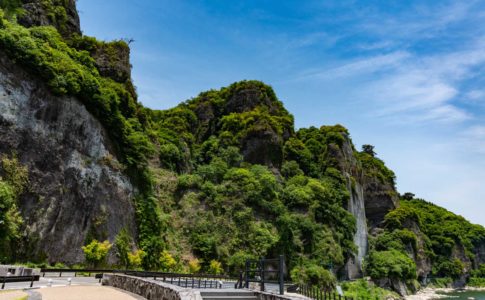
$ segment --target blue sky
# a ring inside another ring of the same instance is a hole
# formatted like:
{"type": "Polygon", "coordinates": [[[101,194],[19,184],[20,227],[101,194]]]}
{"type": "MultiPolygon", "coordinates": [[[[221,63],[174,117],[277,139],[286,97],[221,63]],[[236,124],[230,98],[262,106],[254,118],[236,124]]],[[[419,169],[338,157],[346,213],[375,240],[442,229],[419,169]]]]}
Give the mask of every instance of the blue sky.
{"type": "Polygon", "coordinates": [[[397,187],[400,192],[413,192],[417,195],[462,215],[474,222],[485,226],[485,82],[485,1],[282,1],[256,0],[238,1],[216,0],[211,1],[77,0],[83,33],[107,40],[132,37],[133,77],[143,104],[154,109],[169,108],[208,89],[221,87],[242,79],[258,79],[272,85],[280,99],[294,116],[297,128],[340,123],[348,128],[357,147],[363,144],[374,144],[378,154],[397,175],[397,187]]]}

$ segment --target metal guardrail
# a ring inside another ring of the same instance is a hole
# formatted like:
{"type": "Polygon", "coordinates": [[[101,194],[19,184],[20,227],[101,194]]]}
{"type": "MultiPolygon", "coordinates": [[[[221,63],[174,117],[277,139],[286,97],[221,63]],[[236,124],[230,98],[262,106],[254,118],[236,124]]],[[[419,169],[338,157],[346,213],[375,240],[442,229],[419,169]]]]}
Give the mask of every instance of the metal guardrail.
{"type": "Polygon", "coordinates": [[[277,259],[267,259],[263,258],[258,260],[246,260],[245,271],[240,273],[240,277],[238,281],[235,285],[235,288],[243,288],[241,287],[249,288],[249,283],[252,282],[256,283],[260,283],[261,291],[265,291],[265,283],[271,283],[278,284],[279,288],[279,294],[282,295],[284,294],[284,256],[280,255],[277,259]],[[272,263],[276,265],[276,270],[271,270],[266,267],[272,263]],[[267,276],[272,275],[274,276],[267,276]]]}
{"type": "Polygon", "coordinates": [[[30,287],[33,287],[33,282],[35,281],[39,281],[39,275],[28,275],[26,276],[1,276],[0,278],[0,282],[2,282],[2,286],[1,289],[4,289],[6,283],[21,282],[31,282],[30,287]]]}
{"type": "Polygon", "coordinates": [[[293,292],[307,297],[311,299],[318,300],[379,300],[379,298],[376,294],[375,298],[371,297],[365,297],[361,296],[353,297],[346,296],[339,294],[336,290],[328,291],[320,289],[314,286],[304,285],[298,284],[291,287],[292,288],[288,288],[288,292],[293,292]]]}
{"type": "Polygon", "coordinates": [[[222,282],[228,282],[226,281],[236,280],[224,275],[204,274],[187,274],[163,272],[128,270],[98,269],[67,269],[69,268],[62,269],[42,268],[41,272],[44,278],[47,273],[56,273],[61,278],[63,273],[74,273],[75,278],[80,273],[87,273],[88,275],[95,274],[95,278],[101,281],[103,273],[118,274],[123,274],[138,277],[147,278],[151,278],[172,284],[184,287],[201,288],[222,288],[223,286],[222,282]]]}
{"type": "Polygon", "coordinates": [[[123,273],[130,272],[130,270],[124,270],[102,269],[80,269],[58,268],[41,268],[40,273],[42,273],[44,278],[46,273],[59,273],[59,277],[62,277],[63,272],[64,273],[74,273],[76,278],[78,273],[87,273],[90,275],[89,276],[93,273],[97,274],[102,273],[100,274],[107,273],[123,273]]]}

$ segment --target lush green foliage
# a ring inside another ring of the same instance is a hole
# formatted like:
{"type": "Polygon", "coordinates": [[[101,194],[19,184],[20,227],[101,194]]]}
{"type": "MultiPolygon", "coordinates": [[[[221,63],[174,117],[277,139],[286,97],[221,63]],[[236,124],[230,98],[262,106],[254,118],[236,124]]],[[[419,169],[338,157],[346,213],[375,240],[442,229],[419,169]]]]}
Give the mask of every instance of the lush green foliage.
{"type": "MultiPolygon", "coordinates": [[[[54,95],[76,96],[105,127],[114,145],[117,158],[140,192],[135,197],[138,237],[130,237],[126,231],[121,231],[114,242],[116,254],[122,266],[169,271],[212,272],[235,272],[243,266],[246,259],[284,254],[294,278],[330,289],[336,280],[327,269],[331,266],[341,271],[346,261],[356,250],[353,240],[355,219],[346,209],[349,198],[348,185],[356,180],[343,173],[361,174],[393,189],[396,177],[375,154],[373,145],[364,145],[362,153],[355,151],[346,129],[340,125],[304,128],[294,131],[293,118],[278,99],[272,88],[258,81],[241,81],[221,89],[207,91],[169,110],[155,111],[143,107],[137,102],[135,89],[129,78],[121,80],[123,74],[107,77],[101,75],[95,56],[102,52],[107,58],[109,67],[115,69],[119,53],[129,53],[128,45],[122,41],[107,43],[85,36],[72,36],[66,39],[61,35],[66,18],[65,3],[61,0],[45,1],[45,7],[55,27],[36,27],[28,29],[16,24],[13,15],[18,14],[19,1],[4,0],[1,7],[9,14],[8,21],[0,10],[0,46],[5,54],[45,81],[54,95]]],[[[457,245],[463,245],[466,255],[472,259],[473,246],[485,240],[484,228],[469,224],[465,220],[431,204],[416,200],[402,200],[403,205],[386,216],[384,232],[371,241],[371,249],[367,262],[367,272],[374,278],[388,277],[414,279],[416,275],[415,263],[406,255],[424,245],[426,254],[433,260],[433,274],[459,277],[465,267],[458,259],[449,259],[457,245]]],[[[18,237],[18,227],[21,222],[14,202],[26,183],[25,172],[8,171],[20,169],[11,160],[3,164],[5,179],[0,181],[0,215],[3,219],[1,243],[6,244],[18,237]]],[[[94,240],[83,249],[90,264],[101,264],[111,246],[94,240]]],[[[361,285],[359,289],[370,289],[361,285]]]]}
{"type": "Polygon", "coordinates": [[[454,280],[450,277],[443,277],[441,278],[433,278],[429,284],[428,286],[436,288],[446,288],[451,287],[454,280]]]}
{"type": "Polygon", "coordinates": [[[113,245],[108,241],[100,242],[96,240],[92,240],[88,245],[82,247],[85,257],[87,263],[94,267],[98,267],[104,264],[109,251],[113,245]]]}
{"type": "Polygon", "coordinates": [[[388,251],[371,251],[369,254],[365,270],[368,275],[375,279],[389,278],[404,279],[416,279],[416,265],[414,261],[405,254],[396,250],[390,250],[388,251]]]}
{"type": "Polygon", "coordinates": [[[424,233],[423,242],[425,251],[433,263],[433,275],[441,277],[447,276],[456,278],[463,274],[465,267],[463,262],[458,258],[464,255],[473,261],[475,247],[485,242],[485,229],[481,226],[472,224],[463,218],[431,203],[418,199],[402,200],[399,208],[389,213],[386,217],[385,222],[388,230],[397,230],[398,228],[419,226],[420,232],[424,233]]]}
{"type": "Polygon", "coordinates": [[[485,286],[485,278],[481,277],[471,277],[468,282],[467,285],[471,287],[477,287],[484,288],[485,286]]]}
{"type": "Polygon", "coordinates": [[[472,271],[471,274],[472,277],[476,277],[485,278],[485,264],[480,264],[477,269],[472,271]]]}
{"type": "Polygon", "coordinates": [[[137,269],[141,267],[142,265],[142,263],[146,254],[143,250],[139,249],[133,251],[132,252],[127,254],[128,258],[129,265],[128,266],[132,269],[137,269]]]}
{"type": "Polygon", "coordinates": [[[20,8],[21,8],[21,0],[1,0],[0,3],[0,8],[5,11],[6,15],[10,17],[17,14],[22,12],[20,8]]]}
{"type": "Polygon", "coordinates": [[[198,273],[201,269],[200,261],[197,258],[190,260],[188,263],[189,272],[192,274],[194,274],[198,273]]]}
{"type": "MultiPolygon", "coordinates": [[[[414,194],[407,193],[401,198],[400,207],[388,213],[385,217],[385,230],[372,239],[370,245],[371,250],[367,264],[370,272],[372,270],[371,276],[383,276],[386,272],[385,268],[376,265],[376,257],[379,257],[379,265],[385,265],[385,255],[375,256],[381,253],[392,251],[419,259],[425,259],[431,261],[431,276],[438,278],[444,278],[437,281],[433,285],[449,285],[452,281],[461,277],[465,271],[471,269],[477,247],[485,242],[485,230],[482,226],[471,224],[463,218],[431,203],[418,199],[414,199],[414,194]]],[[[471,271],[471,276],[481,277],[481,268],[471,271]]]]}
{"type": "Polygon", "coordinates": [[[304,266],[298,266],[294,268],[291,272],[291,277],[295,279],[296,282],[303,284],[308,284],[312,286],[315,286],[322,290],[327,291],[333,290],[336,285],[336,279],[333,273],[326,269],[320,266],[316,265],[308,265],[304,266]]]}
{"type": "MultiPolygon", "coordinates": [[[[293,117],[287,112],[270,87],[258,81],[243,81],[217,91],[208,91],[168,111],[149,111],[138,104],[131,86],[100,76],[92,56],[103,44],[89,37],[73,37],[67,43],[53,27],[36,27],[27,29],[3,19],[0,25],[0,45],[8,55],[45,80],[54,94],[76,96],[85,104],[89,111],[101,121],[115,143],[117,155],[141,192],[135,199],[138,225],[139,245],[144,252],[143,267],[149,269],[169,269],[174,267],[173,261],[168,258],[168,250],[192,252],[199,258],[203,269],[209,271],[212,259],[216,259],[229,270],[240,268],[245,259],[286,252],[292,267],[299,260],[342,266],[345,260],[355,249],[352,241],[355,223],[352,216],[344,209],[349,197],[343,179],[329,166],[336,166],[328,150],[322,158],[320,150],[327,147],[339,148],[345,140],[346,130],[341,126],[304,130],[298,133],[303,139],[290,138],[293,133],[293,117]],[[286,177],[283,181],[266,167],[244,163],[240,153],[245,141],[261,134],[275,136],[274,149],[269,152],[271,162],[277,165],[287,162],[286,177]],[[177,189],[171,195],[166,191],[153,189],[156,168],[148,170],[147,161],[158,156],[161,168],[188,173],[179,177],[177,189]],[[182,233],[168,224],[169,216],[175,211],[183,232],[189,232],[188,238],[184,238],[182,233]],[[249,97],[245,106],[241,106],[236,97],[249,97]],[[300,156],[298,147],[309,147],[300,156]],[[304,172],[298,172],[298,163],[304,172]],[[318,156],[317,163],[311,161],[318,156]]],[[[115,242],[118,256],[122,264],[129,263],[129,241],[121,235],[115,242]]],[[[173,257],[178,267],[185,259],[173,257]]]]}
{"type": "MultiPolygon", "coordinates": [[[[394,187],[396,178],[394,172],[386,167],[383,161],[372,154],[365,151],[371,151],[368,149],[364,148],[364,151],[358,153],[359,160],[361,161],[363,169],[367,176],[371,178],[376,178],[383,184],[387,184],[394,187]]],[[[363,146],[369,146],[368,144],[363,146]]]]}
{"type": "Polygon", "coordinates": [[[371,283],[370,283],[364,279],[358,279],[360,280],[344,282],[342,284],[342,289],[346,297],[353,299],[398,299],[401,297],[394,292],[378,287],[371,283]]]}
{"type": "Polygon", "coordinates": [[[15,259],[15,246],[21,236],[20,227],[23,221],[18,210],[17,199],[23,193],[28,182],[28,171],[26,167],[21,165],[15,155],[10,156],[12,157],[5,156],[1,157],[0,175],[0,262],[8,262],[13,259],[15,259]]]}
{"type": "Polygon", "coordinates": [[[126,229],[122,229],[116,237],[114,245],[115,247],[116,254],[119,260],[120,265],[124,267],[127,270],[130,265],[129,254],[131,253],[133,246],[133,242],[131,237],[126,229]]]}

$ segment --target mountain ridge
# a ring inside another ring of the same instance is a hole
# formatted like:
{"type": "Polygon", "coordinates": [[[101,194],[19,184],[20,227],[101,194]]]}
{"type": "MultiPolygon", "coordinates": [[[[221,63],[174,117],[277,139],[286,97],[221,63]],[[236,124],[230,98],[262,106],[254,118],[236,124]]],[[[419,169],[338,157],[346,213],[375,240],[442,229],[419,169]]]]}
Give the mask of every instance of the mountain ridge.
{"type": "MultiPolygon", "coordinates": [[[[207,91],[168,110],[159,111],[146,108],[139,103],[131,80],[128,45],[125,41],[103,42],[80,34],[76,26],[75,1],[28,1],[10,7],[1,2],[7,14],[0,13],[0,44],[5,54],[1,60],[3,88],[0,122],[0,138],[13,142],[0,147],[3,159],[14,157],[28,169],[29,180],[35,185],[50,178],[48,174],[60,174],[51,181],[59,190],[47,193],[38,188],[36,198],[48,201],[33,201],[32,191],[15,194],[24,222],[12,223],[12,239],[3,241],[3,249],[20,245],[33,251],[22,254],[23,259],[54,262],[81,263],[84,259],[80,248],[94,240],[108,240],[115,244],[122,236],[128,236],[128,248],[114,247],[109,257],[109,263],[119,263],[130,252],[142,249],[146,253],[142,260],[143,268],[183,272],[189,262],[199,261],[203,270],[210,270],[213,261],[220,263],[226,272],[236,273],[247,258],[285,254],[289,273],[295,278],[315,283],[336,276],[340,278],[356,278],[368,273],[380,284],[405,294],[416,286],[415,279],[424,284],[429,276],[449,276],[458,284],[463,284],[471,273],[484,264],[485,235],[482,227],[449,216],[439,221],[450,225],[447,231],[434,231],[435,220],[424,212],[431,211],[438,216],[446,213],[399,194],[395,187],[395,176],[375,154],[372,146],[366,145],[362,151],[357,151],[351,141],[349,132],[341,125],[294,129],[294,118],[285,108],[271,87],[259,81],[244,80],[221,89],[207,91]],[[45,170],[39,167],[39,161],[55,156],[48,148],[36,154],[13,143],[22,136],[11,129],[29,123],[25,136],[35,136],[35,127],[57,128],[66,112],[75,107],[81,117],[73,131],[64,130],[69,138],[51,139],[52,148],[67,149],[65,156],[45,170]],[[66,213],[66,218],[57,213],[45,217],[52,224],[75,226],[79,223],[85,224],[75,242],[66,238],[70,234],[61,227],[44,225],[32,214],[44,206],[66,213]],[[14,14],[30,15],[28,7],[42,7],[41,14],[56,6],[63,8],[67,18],[40,16],[41,22],[15,21],[14,14]],[[54,239],[35,238],[27,231],[34,227],[54,235],[54,239]],[[452,235],[455,222],[467,228],[474,228],[475,238],[463,232],[452,235]],[[429,243],[430,239],[446,241],[450,246],[445,254],[429,243]],[[76,150],[76,144],[102,148],[102,155],[76,150]],[[410,258],[415,267],[403,273],[395,273],[392,267],[408,264],[410,258]],[[101,169],[110,179],[78,176],[101,169]],[[18,93],[32,115],[10,108],[20,103],[18,93]],[[65,247],[68,243],[75,248],[71,256],[48,246],[65,247]],[[68,204],[85,203],[91,210],[65,209],[68,204]],[[93,186],[99,186],[105,200],[95,199],[93,186]],[[110,181],[124,181],[123,187],[113,192],[110,181]],[[69,156],[83,154],[74,168],[69,156]],[[14,91],[29,90],[33,85],[38,96],[14,91]],[[120,199],[126,215],[118,209],[120,199]],[[68,109],[58,103],[73,103],[68,109]],[[71,178],[69,185],[60,177],[71,178]],[[82,213],[84,222],[75,221],[82,213]],[[420,206],[418,213],[413,205],[420,206]],[[81,113],[84,106],[87,114],[81,113]]],[[[13,259],[5,249],[2,260],[13,259]]],[[[1,173],[8,179],[5,166],[1,173]]]]}

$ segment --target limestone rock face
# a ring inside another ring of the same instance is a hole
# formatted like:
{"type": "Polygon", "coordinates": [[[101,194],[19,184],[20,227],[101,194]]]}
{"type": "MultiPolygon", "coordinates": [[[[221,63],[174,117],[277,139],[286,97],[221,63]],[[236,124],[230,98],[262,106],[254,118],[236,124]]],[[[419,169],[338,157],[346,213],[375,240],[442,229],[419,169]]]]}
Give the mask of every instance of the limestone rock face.
{"type": "MultiPolygon", "coordinates": [[[[242,152],[245,161],[254,164],[263,164],[272,167],[280,168],[283,156],[283,145],[286,139],[290,138],[291,132],[291,128],[284,128],[282,133],[277,132],[263,120],[259,120],[257,126],[250,132],[247,135],[241,142],[242,152]]],[[[280,107],[257,86],[252,87],[248,86],[247,88],[235,91],[230,97],[225,105],[224,114],[237,113],[242,113],[250,111],[258,107],[264,107],[271,115],[280,115],[282,107],[280,107]]]]}
{"type": "Polygon", "coordinates": [[[52,0],[48,1],[42,0],[22,0],[22,8],[24,9],[24,13],[18,17],[19,24],[27,27],[52,25],[58,29],[60,33],[65,36],[69,36],[73,34],[81,34],[79,15],[76,8],[76,0],[70,0],[64,1],[52,0]]]}
{"type": "Polygon", "coordinates": [[[481,264],[485,264],[485,243],[481,243],[475,247],[475,261],[474,259],[475,266],[473,267],[477,268],[481,264]]]}
{"type": "Polygon", "coordinates": [[[100,74],[105,77],[109,77],[118,82],[123,83],[131,78],[130,49],[125,43],[121,42],[112,42],[110,43],[106,43],[97,48],[95,52],[91,54],[95,60],[96,64],[100,74]]]}
{"type": "Polygon", "coordinates": [[[367,218],[369,221],[369,227],[373,228],[380,225],[387,213],[399,206],[399,200],[398,195],[394,187],[387,183],[380,182],[377,178],[373,177],[364,176],[363,180],[365,203],[365,209],[367,218]]]}
{"type": "Polygon", "coordinates": [[[350,279],[360,278],[362,275],[362,263],[364,258],[367,254],[368,248],[368,230],[365,207],[365,201],[366,201],[362,184],[363,173],[361,170],[359,162],[355,156],[353,147],[349,136],[345,133],[341,133],[345,138],[344,142],[340,146],[334,145],[330,145],[330,154],[335,160],[339,169],[345,176],[347,180],[347,188],[350,194],[350,198],[346,209],[355,217],[356,223],[356,231],[354,235],[354,242],[357,247],[357,253],[346,263],[345,268],[346,277],[350,279]]]}
{"type": "Polygon", "coordinates": [[[88,235],[101,240],[108,239],[112,242],[122,228],[126,228],[135,237],[134,210],[132,200],[134,189],[127,176],[123,174],[120,166],[110,148],[110,143],[102,126],[86,109],[79,101],[71,97],[58,97],[51,94],[42,82],[31,76],[0,53],[0,155],[15,153],[22,164],[27,166],[29,171],[29,187],[20,197],[19,204],[24,221],[24,242],[17,255],[23,259],[29,258],[46,259],[53,262],[77,263],[85,260],[81,249],[88,235]]]}

